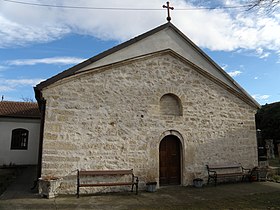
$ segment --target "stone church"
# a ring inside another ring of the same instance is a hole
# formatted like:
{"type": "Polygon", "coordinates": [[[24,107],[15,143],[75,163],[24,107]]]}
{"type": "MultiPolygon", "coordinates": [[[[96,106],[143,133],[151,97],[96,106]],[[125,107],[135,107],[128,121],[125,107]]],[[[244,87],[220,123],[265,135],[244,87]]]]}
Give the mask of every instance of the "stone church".
{"type": "Polygon", "coordinates": [[[80,169],[102,170],[109,169],[133,169],[135,175],[139,176],[141,190],[147,181],[157,181],[159,187],[165,185],[191,185],[194,178],[207,178],[206,164],[241,163],[244,167],[251,168],[257,165],[257,146],[255,126],[255,114],[259,104],[243,89],[218,65],[178,29],[169,22],[93,57],[37,85],[34,89],[42,114],[42,121],[39,166],[39,176],[43,177],[48,176],[63,178],[59,188],[59,193],[75,193],[75,170],[80,169]]]}

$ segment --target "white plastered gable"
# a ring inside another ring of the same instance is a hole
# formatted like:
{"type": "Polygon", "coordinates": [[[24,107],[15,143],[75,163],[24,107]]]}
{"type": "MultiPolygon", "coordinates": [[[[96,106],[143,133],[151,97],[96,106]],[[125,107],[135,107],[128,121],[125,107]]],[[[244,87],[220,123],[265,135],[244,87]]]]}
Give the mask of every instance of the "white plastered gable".
{"type": "Polygon", "coordinates": [[[36,90],[40,90],[58,81],[73,75],[81,73],[90,70],[96,70],[100,68],[140,57],[162,51],[169,50],[174,52],[185,60],[192,64],[221,82],[231,89],[242,95],[249,100],[251,105],[256,108],[261,107],[246,91],[206,54],[178,29],[172,23],[167,23],[143,34],[117,46],[112,48],[77,65],[43,82],[36,86],[36,90]]]}
{"type": "Polygon", "coordinates": [[[240,93],[243,92],[238,84],[232,79],[216,64],[204,53],[187,38],[183,36],[176,31],[171,27],[167,27],[130,45],[104,57],[87,66],[82,68],[77,72],[80,72],[91,69],[114,63],[129,59],[143,55],[152,53],[163,50],[170,49],[177,53],[189,61],[212,75],[226,84],[240,93]]]}

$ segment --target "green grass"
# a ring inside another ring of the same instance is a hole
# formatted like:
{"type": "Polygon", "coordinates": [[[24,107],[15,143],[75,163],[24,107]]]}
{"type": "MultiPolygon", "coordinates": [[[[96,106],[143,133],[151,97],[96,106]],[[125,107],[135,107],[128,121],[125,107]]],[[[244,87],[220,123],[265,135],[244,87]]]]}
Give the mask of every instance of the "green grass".
{"type": "Polygon", "coordinates": [[[266,194],[259,194],[249,195],[241,197],[235,197],[223,199],[215,200],[206,200],[182,205],[162,206],[160,204],[156,204],[148,208],[146,207],[142,207],[136,206],[135,209],[138,210],[171,210],[169,209],[176,210],[184,210],[188,209],[192,210],[207,209],[218,209],[216,210],[225,209],[235,210],[244,209],[252,210],[255,209],[280,209],[280,197],[279,193],[268,193],[266,194]]]}
{"type": "Polygon", "coordinates": [[[271,159],[267,160],[269,161],[269,166],[276,167],[280,167],[280,160],[278,156],[276,156],[275,159],[271,159]]]}

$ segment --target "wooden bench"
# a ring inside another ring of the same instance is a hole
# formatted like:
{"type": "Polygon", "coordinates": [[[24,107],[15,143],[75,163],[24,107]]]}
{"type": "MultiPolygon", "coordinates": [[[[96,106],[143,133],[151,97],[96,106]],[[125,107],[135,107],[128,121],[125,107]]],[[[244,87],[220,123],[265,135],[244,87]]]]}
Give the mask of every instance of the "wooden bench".
{"type": "Polygon", "coordinates": [[[217,179],[233,177],[233,178],[235,177],[236,178],[241,177],[242,182],[243,181],[249,176],[250,176],[251,171],[252,170],[243,168],[241,164],[226,164],[222,165],[206,165],[208,172],[208,180],[207,184],[209,184],[210,180],[213,180],[216,187],[217,181],[217,179]]]}
{"type": "Polygon", "coordinates": [[[138,194],[138,184],[139,180],[137,176],[134,176],[133,171],[133,169],[129,170],[93,170],[89,171],[85,170],[77,170],[77,196],[79,199],[80,189],[82,187],[91,187],[110,186],[121,186],[130,185],[132,186],[131,191],[132,192],[133,192],[134,184],[136,188],[136,194],[138,194]],[[84,182],[80,179],[92,176],[98,177],[107,176],[125,176],[127,175],[131,175],[131,179],[127,181],[123,181],[117,182],[118,181],[91,182],[89,184],[89,180],[86,181],[88,182],[84,182]]]}

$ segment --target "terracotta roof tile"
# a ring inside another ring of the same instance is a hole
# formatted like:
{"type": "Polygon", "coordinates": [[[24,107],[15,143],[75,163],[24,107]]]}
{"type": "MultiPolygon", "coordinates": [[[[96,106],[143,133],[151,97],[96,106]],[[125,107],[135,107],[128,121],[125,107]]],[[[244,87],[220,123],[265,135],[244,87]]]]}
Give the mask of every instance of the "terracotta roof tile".
{"type": "Polygon", "coordinates": [[[5,101],[1,101],[0,104],[0,117],[7,117],[26,118],[40,118],[40,112],[37,103],[29,102],[19,102],[5,101]]]}

